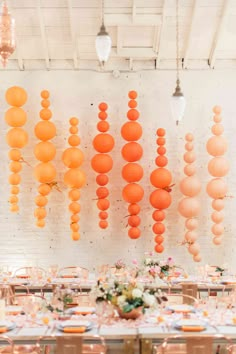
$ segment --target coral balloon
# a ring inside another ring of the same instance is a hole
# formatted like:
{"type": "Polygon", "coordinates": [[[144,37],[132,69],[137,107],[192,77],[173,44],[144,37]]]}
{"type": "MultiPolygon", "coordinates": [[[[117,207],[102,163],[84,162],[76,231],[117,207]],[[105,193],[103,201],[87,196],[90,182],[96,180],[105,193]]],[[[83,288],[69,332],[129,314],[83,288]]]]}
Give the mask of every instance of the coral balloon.
{"type": "Polygon", "coordinates": [[[129,91],[128,95],[130,99],[136,99],[137,97],[137,92],[133,90],[129,91]]]}
{"type": "Polygon", "coordinates": [[[41,183],[50,183],[54,181],[56,176],[56,170],[53,164],[49,162],[45,162],[47,163],[41,163],[37,165],[34,169],[34,174],[36,179],[41,183]]]}
{"type": "Polygon", "coordinates": [[[192,142],[194,139],[194,137],[192,133],[187,133],[185,136],[185,140],[189,142],[192,142]]]}
{"type": "Polygon", "coordinates": [[[13,185],[17,185],[20,184],[21,178],[19,174],[15,173],[11,174],[8,178],[9,184],[13,185]]]}
{"type": "Polygon", "coordinates": [[[45,141],[50,140],[55,137],[56,133],[56,128],[54,124],[52,122],[48,121],[41,121],[36,124],[34,129],[35,135],[39,140],[45,141]]]}
{"type": "Polygon", "coordinates": [[[34,154],[38,161],[47,162],[52,161],[56,154],[56,149],[54,145],[51,142],[45,141],[42,142],[39,142],[39,143],[35,145],[34,152],[34,154]]]}
{"type": "Polygon", "coordinates": [[[35,200],[35,204],[40,207],[41,207],[45,206],[48,202],[47,198],[45,196],[39,195],[40,196],[36,196],[35,200]]]}
{"type": "Polygon", "coordinates": [[[27,144],[28,140],[28,135],[26,131],[21,128],[17,127],[19,128],[13,128],[8,131],[6,136],[6,140],[8,145],[13,148],[22,148],[27,144]]]}
{"type": "Polygon", "coordinates": [[[108,217],[108,213],[106,211],[103,211],[99,212],[99,218],[103,220],[107,219],[108,217]]]}
{"type": "Polygon", "coordinates": [[[190,218],[195,217],[199,214],[201,209],[200,206],[198,199],[190,197],[186,197],[181,200],[178,205],[178,210],[181,215],[186,218],[190,218]]]}
{"type": "Polygon", "coordinates": [[[8,125],[14,127],[19,127],[23,126],[26,123],[27,119],[27,115],[25,111],[21,108],[17,107],[10,107],[5,113],[5,120],[8,125]]]}
{"type": "Polygon", "coordinates": [[[223,109],[219,106],[217,105],[213,107],[213,112],[216,114],[220,114],[222,110],[223,109]]]}
{"type": "Polygon", "coordinates": [[[211,175],[215,177],[221,177],[225,176],[228,172],[230,167],[228,160],[227,160],[223,157],[215,157],[209,161],[208,166],[208,170],[211,175]]]}
{"type": "Polygon", "coordinates": [[[157,156],[157,158],[155,160],[156,165],[159,167],[164,167],[168,164],[168,160],[165,156],[161,155],[159,156],[157,156]]]}
{"type": "Polygon", "coordinates": [[[109,208],[110,204],[109,200],[107,199],[99,199],[97,203],[98,210],[99,209],[103,211],[107,210],[109,208]]]}
{"type": "Polygon", "coordinates": [[[124,159],[129,162],[134,162],[140,160],[143,154],[143,150],[141,145],[139,143],[135,142],[130,142],[126,144],[123,147],[121,152],[124,159]]]}
{"type": "Polygon", "coordinates": [[[100,111],[106,111],[108,109],[108,105],[105,103],[103,102],[98,105],[100,106],[98,106],[100,111]]]}
{"type": "Polygon", "coordinates": [[[136,108],[137,106],[137,102],[133,99],[132,99],[128,102],[128,106],[131,108],[136,108]]]}
{"type": "Polygon", "coordinates": [[[74,214],[76,214],[80,212],[81,208],[80,204],[75,201],[74,201],[70,203],[68,207],[70,211],[74,214]]]}
{"type": "Polygon", "coordinates": [[[158,221],[163,221],[165,218],[165,212],[161,210],[155,210],[152,215],[153,220],[158,221]]]}
{"type": "Polygon", "coordinates": [[[136,227],[140,225],[141,221],[140,217],[137,215],[133,215],[129,217],[128,220],[128,224],[132,227],[136,227]]]}
{"type": "Polygon", "coordinates": [[[136,163],[129,163],[125,165],[122,170],[122,176],[124,180],[130,183],[133,182],[137,182],[141,180],[143,176],[143,167],[136,163]]]}
{"type": "Polygon", "coordinates": [[[98,113],[98,115],[99,119],[104,120],[106,120],[108,116],[108,114],[104,111],[102,111],[98,113]]]}
{"type": "Polygon", "coordinates": [[[135,183],[130,183],[123,188],[122,195],[124,200],[130,203],[136,203],[142,200],[143,196],[144,196],[144,192],[143,188],[139,185],[135,183]]]}
{"type": "Polygon", "coordinates": [[[128,232],[128,236],[132,239],[136,239],[140,237],[141,233],[140,229],[137,227],[131,227],[128,232]]]}
{"type": "Polygon", "coordinates": [[[13,86],[8,89],[5,94],[5,98],[7,102],[10,106],[20,107],[24,105],[26,103],[27,99],[27,95],[26,91],[22,88],[17,86],[13,86]]]}
{"type": "Polygon", "coordinates": [[[135,203],[133,203],[128,206],[128,211],[130,215],[135,215],[139,214],[140,210],[141,209],[139,205],[135,203]]]}
{"type": "Polygon", "coordinates": [[[40,118],[43,120],[48,120],[52,117],[52,113],[50,109],[46,108],[42,109],[41,108],[40,114],[40,118]]]}
{"type": "Polygon", "coordinates": [[[197,254],[193,256],[193,260],[196,262],[201,262],[202,259],[200,255],[198,254],[197,254]]]}
{"type": "Polygon", "coordinates": [[[97,154],[92,158],[91,162],[92,168],[98,173],[105,173],[109,172],[112,168],[113,164],[113,160],[112,159],[109,155],[105,154],[97,154]]]}
{"type": "Polygon", "coordinates": [[[97,175],[96,179],[96,183],[101,186],[103,186],[107,184],[108,184],[109,180],[108,176],[104,174],[100,174],[98,175],[97,175]]]}
{"type": "Polygon", "coordinates": [[[69,130],[70,133],[73,134],[77,134],[79,130],[76,126],[71,126],[69,130]]]}
{"type": "Polygon", "coordinates": [[[38,192],[42,195],[44,196],[48,195],[51,191],[51,188],[49,184],[40,184],[38,188],[38,192]]]}
{"type": "Polygon", "coordinates": [[[165,129],[162,128],[158,128],[156,132],[157,136],[158,136],[162,137],[165,136],[166,132],[165,129]]]}
{"type": "Polygon", "coordinates": [[[68,148],[63,152],[62,157],[63,162],[67,167],[72,168],[76,168],[80,166],[83,162],[84,158],[84,154],[83,153],[79,148],[71,147],[72,148],[68,148]]]}
{"type": "Polygon", "coordinates": [[[109,130],[110,126],[108,122],[106,121],[101,121],[97,123],[97,127],[98,131],[103,132],[107,132],[109,130]]]}
{"type": "Polygon", "coordinates": [[[161,146],[157,148],[157,153],[160,155],[164,155],[166,152],[166,148],[163,146],[161,146]]]}
{"type": "Polygon", "coordinates": [[[208,183],[207,186],[206,190],[209,196],[214,199],[223,198],[224,198],[227,192],[227,185],[225,181],[219,178],[215,178],[208,183]]]}
{"type": "Polygon", "coordinates": [[[10,160],[17,161],[21,160],[22,159],[20,150],[15,149],[11,149],[8,154],[10,160]]]}
{"type": "Polygon", "coordinates": [[[96,193],[99,199],[102,199],[108,197],[109,194],[109,190],[105,187],[99,187],[98,189],[97,187],[96,193]]]}
{"type": "Polygon", "coordinates": [[[86,177],[83,171],[82,171],[78,168],[74,169],[69,169],[64,175],[64,182],[68,187],[73,188],[82,188],[86,181],[86,177]]]}
{"type": "Polygon", "coordinates": [[[152,228],[152,229],[155,235],[156,234],[160,235],[163,234],[165,231],[165,225],[163,223],[159,222],[158,222],[154,224],[152,228]]]}
{"type": "Polygon", "coordinates": [[[160,244],[164,242],[164,237],[161,235],[156,235],[155,240],[156,243],[160,244]]]}
{"type": "Polygon", "coordinates": [[[108,226],[108,222],[105,220],[100,220],[99,223],[99,227],[103,229],[106,229],[108,226]]]}
{"type": "Polygon", "coordinates": [[[123,138],[124,139],[128,141],[134,141],[139,140],[142,135],[142,129],[141,125],[137,122],[133,121],[129,121],[131,122],[127,122],[122,126],[121,131],[121,135],[123,138]]]}
{"type": "Polygon", "coordinates": [[[217,211],[222,211],[220,210],[224,209],[224,200],[222,199],[216,199],[212,201],[212,208],[216,210],[217,211]]]}
{"type": "Polygon", "coordinates": [[[154,191],[153,191],[150,196],[150,202],[152,206],[156,209],[165,209],[169,207],[172,201],[170,193],[163,189],[158,189],[154,191]]]}
{"type": "Polygon", "coordinates": [[[71,189],[68,194],[69,199],[73,201],[78,201],[80,198],[80,190],[78,189],[71,189]]]}
{"type": "Polygon", "coordinates": [[[188,176],[181,180],[180,185],[180,190],[182,193],[183,194],[187,196],[192,197],[200,193],[201,189],[201,184],[198,177],[193,175],[194,176],[188,176]]]}
{"type": "Polygon", "coordinates": [[[150,176],[150,180],[152,185],[157,188],[164,188],[168,187],[171,183],[172,179],[172,175],[171,175],[170,171],[164,168],[158,168],[153,171],[150,176]]]}
{"type": "Polygon", "coordinates": [[[228,146],[227,140],[222,136],[212,136],[207,142],[207,143],[206,147],[209,154],[213,156],[219,156],[224,155],[227,150],[228,146]]]}
{"type": "Polygon", "coordinates": [[[16,173],[20,172],[22,168],[22,164],[18,161],[12,161],[9,165],[10,172],[11,171],[13,172],[16,173]]]}
{"type": "Polygon", "coordinates": [[[71,237],[73,241],[78,241],[80,238],[80,234],[77,232],[72,232],[71,237]]]}
{"type": "Polygon", "coordinates": [[[93,140],[93,145],[95,150],[101,153],[105,153],[109,152],[113,149],[114,145],[114,138],[109,134],[103,133],[105,134],[98,134],[93,140]]]}
{"type": "Polygon", "coordinates": [[[162,244],[156,244],[155,247],[155,251],[158,253],[162,253],[164,250],[164,248],[162,244]]]}

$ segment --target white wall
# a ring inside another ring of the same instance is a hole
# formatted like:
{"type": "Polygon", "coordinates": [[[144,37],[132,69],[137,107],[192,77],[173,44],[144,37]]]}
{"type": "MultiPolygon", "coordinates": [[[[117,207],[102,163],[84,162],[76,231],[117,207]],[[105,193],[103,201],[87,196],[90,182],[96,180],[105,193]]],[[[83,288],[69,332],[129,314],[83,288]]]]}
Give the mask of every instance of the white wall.
{"type": "Polygon", "coordinates": [[[130,261],[134,258],[141,259],[145,251],[153,250],[154,245],[151,227],[153,222],[151,216],[152,210],[147,199],[152,189],[149,182],[149,173],[155,168],[154,161],[156,154],[155,132],[158,127],[164,127],[167,132],[167,155],[169,159],[169,167],[173,173],[173,181],[176,185],[172,193],[173,203],[167,213],[165,240],[165,251],[159,259],[172,255],[177,262],[190,269],[196,267],[186,249],[178,244],[183,239],[184,231],[183,220],[176,211],[177,203],[181,196],[177,186],[183,174],[183,169],[184,135],[190,131],[195,135],[195,143],[198,170],[203,186],[201,195],[202,209],[200,217],[199,240],[204,263],[220,265],[225,262],[236,266],[236,261],[234,256],[236,231],[235,215],[236,209],[236,163],[234,159],[236,148],[236,106],[235,101],[236,71],[206,71],[184,72],[181,76],[184,93],[188,102],[184,122],[177,128],[170,115],[169,99],[175,87],[175,72],[161,72],[122,73],[117,80],[109,73],[59,71],[49,72],[1,72],[0,106],[2,118],[0,122],[1,135],[0,144],[1,155],[0,170],[0,265],[10,264],[15,267],[34,264],[45,266],[52,264],[69,265],[78,264],[92,269],[99,264],[108,262],[112,263],[119,258],[130,261]],[[51,94],[51,108],[53,112],[53,120],[57,126],[57,135],[54,140],[57,148],[56,162],[58,173],[58,182],[62,192],[53,191],[47,208],[48,214],[45,229],[37,229],[33,215],[37,184],[33,177],[33,167],[23,165],[20,199],[20,211],[18,215],[9,211],[8,159],[7,155],[8,147],[5,141],[5,135],[8,128],[4,120],[4,112],[7,107],[4,97],[5,90],[12,85],[24,86],[28,93],[28,101],[25,107],[28,113],[28,120],[26,128],[30,136],[30,142],[23,152],[26,161],[32,166],[37,164],[32,151],[36,140],[33,131],[40,108],[40,91],[47,88],[51,94]],[[144,155],[141,161],[145,171],[142,183],[146,193],[141,205],[142,237],[136,241],[130,240],[127,235],[126,223],[127,205],[121,198],[122,187],[125,183],[119,174],[124,163],[119,152],[124,142],[120,137],[120,127],[126,120],[128,93],[132,88],[138,91],[138,108],[141,114],[139,122],[143,125],[143,137],[141,141],[144,149],[144,155]],[[212,108],[216,103],[223,107],[223,123],[225,127],[225,135],[229,141],[229,150],[227,155],[231,162],[231,170],[226,179],[229,186],[228,194],[234,197],[226,199],[224,243],[220,246],[214,246],[211,241],[211,201],[205,191],[205,186],[210,177],[207,171],[207,163],[210,158],[205,149],[206,140],[211,136],[212,108]],[[110,175],[110,190],[109,229],[99,230],[95,197],[95,174],[90,167],[90,160],[94,153],[92,140],[97,131],[97,107],[100,101],[106,101],[109,106],[110,131],[116,139],[116,145],[113,151],[114,167],[110,175]],[[62,151],[66,148],[69,124],[68,119],[72,116],[77,116],[80,120],[81,147],[84,151],[86,160],[83,167],[87,175],[87,184],[81,194],[81,239],[78,243],[71,240],[70,235],[67,191],[61,182],[65,169],[60,159],[62,151]]]}

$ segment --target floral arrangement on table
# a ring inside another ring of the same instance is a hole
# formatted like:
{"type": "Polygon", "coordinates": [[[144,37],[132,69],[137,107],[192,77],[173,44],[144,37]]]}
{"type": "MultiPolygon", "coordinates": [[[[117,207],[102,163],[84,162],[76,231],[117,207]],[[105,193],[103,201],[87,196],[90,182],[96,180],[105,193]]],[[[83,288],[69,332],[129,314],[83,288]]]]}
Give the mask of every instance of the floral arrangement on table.
{"type": "Polygon", "coordinates": [[[77,292],[67,287],[63,286],[59,287],[57,287],[54,291],[52,299],[52,302],[49,306],[48,304],[48,309],[52,312],[62,312],[68,307],[73,304],[75,298],[77,294],[77,292]]]}
{"type": "Polygon", "coordinates": [[[114,267],[118,270],[120,270],[126,268],[126,264],[125,263],[122,259],[119,259],[115,262],[114,267]]]}
{"type": "Polygon", "coordinates": [[[149,252],[143,262],[144,273],[148,273],[150,275],[154,278],[158,277],[159,276],[160,278],[169,276],[171,271],[175,271],[173,270],[178,266],[176,266],[172,257],[168,257],[166,261],[158,260],[160,259],[155,258],[153,253],[149,252]]]}
{"type": "Polygon", "coordinates": [[[126,284],[116,281],[109,284],[104,284],[98,281],[97,286],[92,290],[96,303],[102,302],[106,302],[112,304],[117,310],[120,316],[122,313],[126,314],[131,312],[136,309],[141,309],[143,313],[146,308],[154,308],[163,301],[167,301],[167,298],[161,294],[159,290],[153,289],[144,289],[143,286],[135,282],[134,281],[126,284]]]}

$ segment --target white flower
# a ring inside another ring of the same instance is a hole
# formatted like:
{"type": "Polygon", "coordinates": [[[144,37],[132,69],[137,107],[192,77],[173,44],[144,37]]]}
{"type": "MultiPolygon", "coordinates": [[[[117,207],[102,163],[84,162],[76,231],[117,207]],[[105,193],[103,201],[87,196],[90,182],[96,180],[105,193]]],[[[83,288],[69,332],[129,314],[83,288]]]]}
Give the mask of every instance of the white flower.
{"type": "Polygon", "coordinates": [[[146,305],[150,307],[154,306],[156,302],[156,300],[154,296],[150,294],[146,293],[143,294],[143,299],[146,305]]]}
{"type": "Polygon", "coordinates": [[[141,298],[143,294],[142,290],[138,289],[139,288],[135,288],[132,290],[132,294],[133,298],[141,298]]]}
{"type": "Polygon", "coordinates": [[[145,264],[148,265],[151,263],[151,259],[150,258],[146,258],[145,260],[145,264]]]}
{"type": "Polygon", "coordinates": [[[123,307],[125,305],[126,301],[126,296],[122,295],[121,295],[117,297],[117,303],[119,307],[123,307]]]}

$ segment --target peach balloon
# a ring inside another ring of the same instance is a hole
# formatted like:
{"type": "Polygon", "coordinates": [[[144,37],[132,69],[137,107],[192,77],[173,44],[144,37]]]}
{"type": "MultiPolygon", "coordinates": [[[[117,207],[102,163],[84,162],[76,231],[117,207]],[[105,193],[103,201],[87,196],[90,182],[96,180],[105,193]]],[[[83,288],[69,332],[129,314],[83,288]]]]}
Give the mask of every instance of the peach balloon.
{"type": "Polygon", "coordinates": [[[189,253],[193,255],[197,255],[200,251],[200,245],[198,243],[194,243],[192,244],[188,247],[188,249],[189,253]]]}
{"type": "Polygon", "coordinates": [[[186,139],[189,143],[190,142],[194,140],[194,138],[193,134],[189,133],[185,135],[185,141],[186,139]]]}
{"type": "Polygon", "coordinates": [[[189,219],[188,218],[185,222],[185,225],[187,229],[191,231],[197,228],[198,226],[198,220],[193,218],[189,219]]]}
{"type": "Polygon", "coordinates": [[[213,119],[215,123],[220,123],[222,121],[222,117],[221,116],[217,114],[217,115],[214,116],[213,119]]]}
{"type": "Polygon", "coordinates": [[[201,262],[202,259],[200,255],[198,254],[193,256],[193,260],[196,262],[201,262]]]}
{"type": "Polygon", "coordinates": [[[222,134],[224,131],[224,127],[220,124],[214,124],[211,129],[211,130],[213,134],[218,136],[222,134]]]}
{"type": "Polygon", "coordinates": [[[194,175],[196,172],[196,168],[194,164],[189,164],[184,167],[184,171],[185,175],[190,176],[194,175]]]}
{"type": "Polygon", "coordinates": [[[188,231],[187,233],[186,231],[185,238],[188,242],[195,242],[197,240],[198,234],[196,232],[192,231],[188,231]]]}
{"type": "Polygon", "coordinates": [[[218,211],[222,211],[220,210],[224,209],[224,200],[222,199],[216,199],[212,201],[212,208],[218,211]]]}
{"type": "Polygon", "coordinates": [[[191,197],[186,197],[181,200],[178,205],[178,210],[180,214],[186,218],[191,218],[196,216],[200,213],[201,207],[200,208],[200,203],[198,200],[198,199],[191,197]]]}
{"type": "Polygon", "coordinates": [[[224,219],[224,213],[220,211],[214,211],[211,216],[212,221],[217,224],[221,223],[224,219]]]}
{"type": "Polygon", "coordinates": [[[224,198],[227,192],[227,185],[225,181],[219,178],[215,178],[208,183],[207,186],[206,190],[209,196],[214,199],[223,198],[224,198]]]}
{"type": "Polygon", "coordinates": [[[213,107],[213,112],[216,114],[220,114],[222,110],[221,106],[216,105],[216,106],[213,107]]]}
{"type": "Polygon", "coordinates": [[[188,176],[190,177],[185,177],[180,183],[180,190],[182,193],[183,194],[187,196],[192,197],[200,193],[201,189],[201,184],[198,177],[196,176],[188,176]]]}
{"type": "Polygon", "coordinates": [[[189,142],[188,141],[185,145],[185,149],[188,151],[192,151],[194,147],[193,143],[189,142]]]}
{"type": "Polygon", "coordinates": [[[221,223],[217,223],[219,224],[214,224],[211,229],[212,233],[216,236],[219,236],[223,234],[224,230],[223,224],[221,223]]]}
{"type": "Polygon", "coordinates": [[[216,245],[220,245],[222,241],[222,238],[220,237],[214,237],[213,239],[213,243],[216,245]]]}
{"type": "Polygon", "coordinates": [[[208,164],[208,170],[211,175],[215,177],[221,177],[225,176],[228,172],[230,167],[228,160],[227,160],[223,157],[215,157],[211,159],[208,164]]]}
{"type": "Polygon", "coordinates": [[[193,151],[189,151],[185,153],[183,159],[184,157],[184,161],[187,163],[191,163],[195,161],[196,160],[196,156],[194,152],[193,151]]]}
{"type": "Polygon", "coordinates": [[[224,155],[227,150],[228,146],[227,140],[222,136],[213,136],[207,141],[206,148],[208,153],[213,156],[219,156],[224,155]]]}

